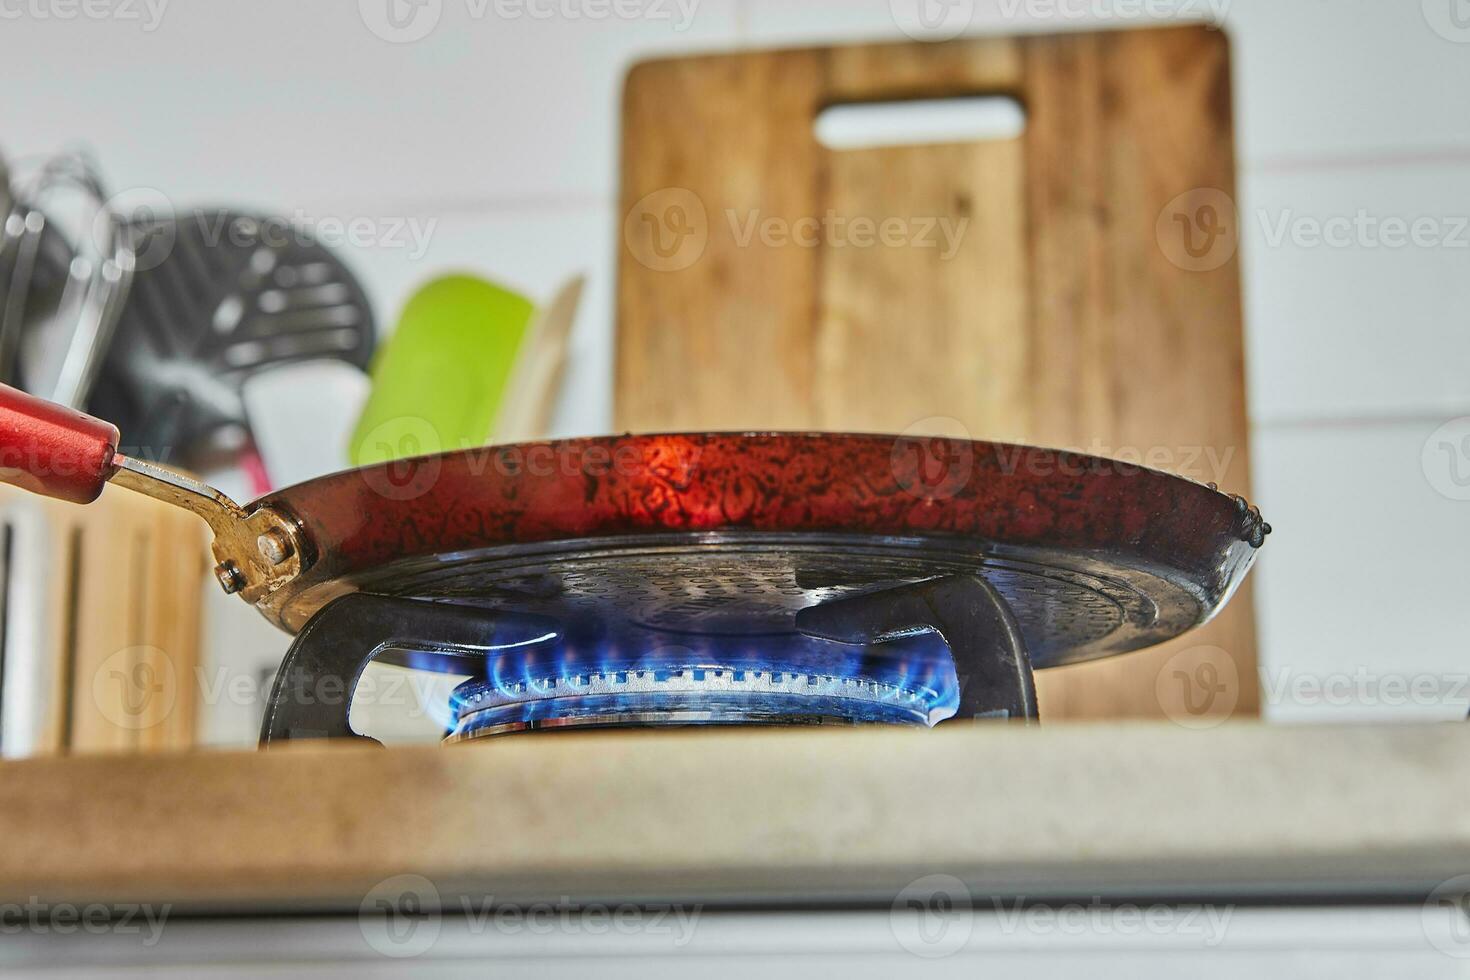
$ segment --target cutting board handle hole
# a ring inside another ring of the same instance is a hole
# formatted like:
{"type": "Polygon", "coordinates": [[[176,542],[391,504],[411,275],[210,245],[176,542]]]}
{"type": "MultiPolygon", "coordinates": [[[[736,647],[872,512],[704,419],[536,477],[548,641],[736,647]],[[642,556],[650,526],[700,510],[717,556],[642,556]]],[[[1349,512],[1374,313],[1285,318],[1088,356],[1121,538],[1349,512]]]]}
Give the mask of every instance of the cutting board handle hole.
{"type": "Polygon", "coordinates": [[[833,150],[858,150],[885,147],[965,143],[1016,139],[1025,130],[1026,111],[1018,99],[1005,95],[977,95],[951,98],[834,104],[819,112],[814,123],[815,138],[824,146],[833,150]]]}

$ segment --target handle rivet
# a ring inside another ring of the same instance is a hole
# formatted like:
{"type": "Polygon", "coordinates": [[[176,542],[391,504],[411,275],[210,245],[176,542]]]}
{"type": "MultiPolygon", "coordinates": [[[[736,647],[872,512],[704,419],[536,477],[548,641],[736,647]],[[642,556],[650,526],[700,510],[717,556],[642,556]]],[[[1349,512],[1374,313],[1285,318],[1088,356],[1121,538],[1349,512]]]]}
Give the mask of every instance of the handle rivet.
{"type": "Polygon", "coordinates": [[[280,565],[290,558],[293,552],[293,546],[288,536],[281,529],[272,528],[258,536],[257,545],[260,553],[271,565],[280,565]]]}
{"type": "Polygon", "coordinates": [[[215,574],[226,595],[232,595],[238,592],[243,588],[245,583],[243,574],[234,561],[224,561],[215,568],[215,574]]]}

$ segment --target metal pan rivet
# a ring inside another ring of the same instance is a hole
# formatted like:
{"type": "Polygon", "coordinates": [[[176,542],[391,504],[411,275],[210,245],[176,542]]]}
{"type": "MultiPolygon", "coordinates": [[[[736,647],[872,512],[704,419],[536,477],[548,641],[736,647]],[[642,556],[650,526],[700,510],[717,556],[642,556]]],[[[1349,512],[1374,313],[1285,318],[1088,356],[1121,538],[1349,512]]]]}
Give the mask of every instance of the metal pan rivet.
{"type": "Polygon", "coordinates": [[[234,594],[242,589],[245,583],[244,577],[236,563],[232,561],[226,561],[215,567],[215,574],[221,586],[226,594],[234,594]]]}
{"type": "Polygon", "coordinates": [[[273,565],[279,565],[286,561],[293,553],[292,545],[285,533],[278,529],[271,529],[258,536],[257,543],[260,554],[273,565]]]}

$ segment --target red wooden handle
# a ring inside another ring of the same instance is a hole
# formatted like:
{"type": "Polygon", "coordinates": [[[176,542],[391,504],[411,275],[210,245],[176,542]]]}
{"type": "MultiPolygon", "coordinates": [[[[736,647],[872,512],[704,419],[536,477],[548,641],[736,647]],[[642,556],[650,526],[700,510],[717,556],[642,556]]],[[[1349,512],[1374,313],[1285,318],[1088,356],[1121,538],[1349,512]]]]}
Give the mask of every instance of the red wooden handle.
{"type": "Polygon", "coordinates": [[[78,503],[88,503],[96,499],[117,468],[114,461],[119,435],[117,428],[111,424],[0,384],[0,480],[42,495],[78,503]]]}

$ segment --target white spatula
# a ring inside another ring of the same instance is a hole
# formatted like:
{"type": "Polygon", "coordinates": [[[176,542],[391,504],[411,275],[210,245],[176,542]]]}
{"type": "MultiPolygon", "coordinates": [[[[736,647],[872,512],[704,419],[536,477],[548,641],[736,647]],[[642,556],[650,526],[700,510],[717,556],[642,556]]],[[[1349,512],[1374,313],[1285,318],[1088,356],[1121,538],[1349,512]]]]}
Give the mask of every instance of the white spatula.
{"type": "Polygon", "coordinates": [[[316,360],[283,366],[252,375],[244,382],[242,393],[250,429],[270,483],[277,489],[348,467],[347,445],[371,389],[369,377],[356,367],[339,360],[316,360]]]}

